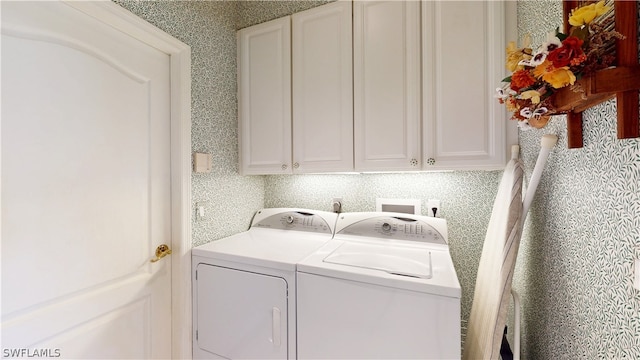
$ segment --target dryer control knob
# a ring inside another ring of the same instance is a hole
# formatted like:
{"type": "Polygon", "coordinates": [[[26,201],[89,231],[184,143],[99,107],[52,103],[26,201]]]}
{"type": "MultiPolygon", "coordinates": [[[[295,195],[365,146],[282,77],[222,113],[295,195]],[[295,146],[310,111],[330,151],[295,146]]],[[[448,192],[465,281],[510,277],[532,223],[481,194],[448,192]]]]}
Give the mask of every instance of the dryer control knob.
{"type": "Polygon", "coordinates": [[[382,224],[382,228],[383,232],[387,233],[390,232],[391,228],[391,225],[390,224],[385,222],[385,223],[382,224]]]}
{"type": "Polygon", "coordinates": [[[288,224],[292,224],[294,221],[294,217],[291,215],[290,215],[286,217],[286,221],[288,224]]]}

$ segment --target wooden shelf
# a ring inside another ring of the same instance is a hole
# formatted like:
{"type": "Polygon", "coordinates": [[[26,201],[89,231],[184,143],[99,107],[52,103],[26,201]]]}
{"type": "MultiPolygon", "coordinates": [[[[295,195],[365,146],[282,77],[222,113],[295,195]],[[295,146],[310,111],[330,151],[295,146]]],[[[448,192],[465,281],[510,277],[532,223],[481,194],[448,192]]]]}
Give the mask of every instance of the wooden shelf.
{"type": "MultiPolygon", "coordinates": [[[[638,41],[637,22],[638,10],[636,1],[615,0],[615,29],[627,39],[616,41],[616,53],[617,67],[601,70],[590,76],[581,79],[577,82],[583,91],[576,92],[567,87],[560,90],[556,93],[554,105],[558,111],[567,113],[568,142],[568,148],[579,148],[583,146],[582,135],[582,111],[613,98],[617,98],[617,133],[619,139],[640,137],[640,127],[639,110],[640,68],[638,61],[638,41]]],[[[565,33],[569,32],[570,27],[568,20],[571,10],[579,6],[579,0],[564,0],[563,7],[565,33]]]]}
{"type": "Polygon", "coordinates": [[[567,87],[559,90],[554,97],[554,105],[557,110],[561,112],[581,112],[604,101],[614,98],[618,92],[637,90],[640,88],[640,65],[632,67],[619,67],[602,70],[590,76],[581,79],[577,81],[580,91],[574,91],[567,87]]]}

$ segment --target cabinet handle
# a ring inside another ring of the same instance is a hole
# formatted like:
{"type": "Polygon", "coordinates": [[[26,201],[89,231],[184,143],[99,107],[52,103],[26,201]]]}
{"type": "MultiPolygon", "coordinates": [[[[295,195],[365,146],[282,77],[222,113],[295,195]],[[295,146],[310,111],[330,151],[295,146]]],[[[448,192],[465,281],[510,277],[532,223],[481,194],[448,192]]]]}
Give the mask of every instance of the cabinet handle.
{"type": "Polygon", "coordinates": [[[294,169],[298,169],[299,167],[299,163],[297,162],[296,161],[293,165],[294,169]]]}
{"type": "Polygon", "coordinates": [[[427,163],[429,165],[435,165],[436,160],[433,158],[428,158],[427,163]]]}
{"type": "Polygon", "coordinates": [[[288,164],[282,164],[281,168],[283,169],[281,170],[286,170],[288,166],[286,165],[288,164]]]}
{"type": "Polygon", "coordinates": [[[417,166],[418,164],[418,163],[417,159],[414,158],[410,160],[410,165],[413,166],[417,166]]]}

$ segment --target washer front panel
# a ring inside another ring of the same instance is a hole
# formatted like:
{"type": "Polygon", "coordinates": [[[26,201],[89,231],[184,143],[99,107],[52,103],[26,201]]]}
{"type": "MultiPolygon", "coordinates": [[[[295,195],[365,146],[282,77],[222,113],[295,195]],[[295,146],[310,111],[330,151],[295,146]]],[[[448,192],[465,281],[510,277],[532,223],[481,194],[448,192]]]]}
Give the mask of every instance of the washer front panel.
{"type": "Polygon", "coordinates": [[[297,350],[299,359],[460,359],[460,299],[362,283],[341,279],[302,273],[297,273],[297,299],[298,303],[297,318],[297,350]]]}

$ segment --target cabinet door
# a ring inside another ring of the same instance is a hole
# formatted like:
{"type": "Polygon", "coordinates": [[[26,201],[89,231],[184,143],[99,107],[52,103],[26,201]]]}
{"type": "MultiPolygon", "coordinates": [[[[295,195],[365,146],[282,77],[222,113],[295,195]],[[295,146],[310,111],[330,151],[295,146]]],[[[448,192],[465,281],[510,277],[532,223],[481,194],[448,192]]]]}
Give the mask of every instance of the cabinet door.
{"type": "Polygon", "coordinates": [[[502,168],[505,164],[507,123],[504,109],[493,96],[497,82],[504,77],[505,18],[503,1],[440,1],[423,3],[423,108],[424,124],[423,129],[424,169],[481,169],[502,168]]]}
{"type": "Polygon", "coordinates": [[[291,173],[291,68],[290,17],[285,17],[240,30],[237,35],[238,51],[238,79],[239,153],[241,174],[276,174],[291,173]]]}
{"type": "Polygon", "coordinates": [[[355,1],[354,5],[354,115],[355,167],[356,171],[395,170],[420,170],[420,156],[420,34],[420,1],[355,1]]]}
{"type": "Polygon", "coordinates": [[[352,14],[350,2],[339,1],[292,15],[293,91],[293,172],[353,171],[353,122],[352,77],[352,14]]]}

